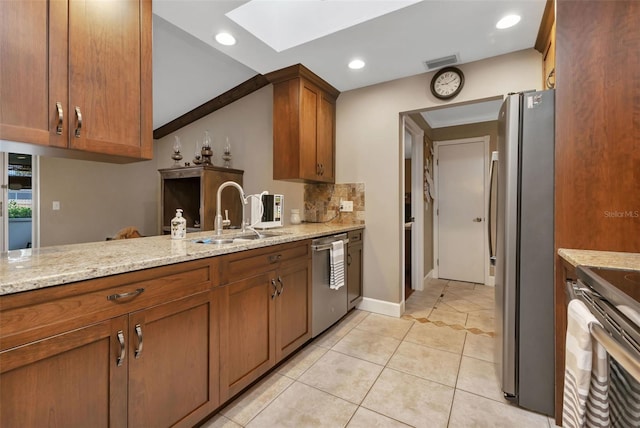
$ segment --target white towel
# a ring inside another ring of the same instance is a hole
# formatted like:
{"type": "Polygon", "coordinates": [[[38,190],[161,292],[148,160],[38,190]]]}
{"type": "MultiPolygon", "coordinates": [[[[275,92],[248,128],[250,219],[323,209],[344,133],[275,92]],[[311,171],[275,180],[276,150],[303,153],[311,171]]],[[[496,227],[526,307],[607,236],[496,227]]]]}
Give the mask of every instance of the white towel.
{"type": "Polygon", "coordinates": [[[335,241],[331,243],[330,254],[330,278],[329,285],[331,289],[337,290],[345,285],[344,268],[344,246],[343,241],[335,241]]]}
{"type": "Polygon", "coordinates": [[[608,380],[608,358],[605,350],[597,341],[593,340],[590,330],[590,324],[600,325],[599,321],[592,315],[584,303],[575,299],[569,303],[567,317],[566,349],[562,427],[576,428],[581,427],[609,427],[608,380]]]}

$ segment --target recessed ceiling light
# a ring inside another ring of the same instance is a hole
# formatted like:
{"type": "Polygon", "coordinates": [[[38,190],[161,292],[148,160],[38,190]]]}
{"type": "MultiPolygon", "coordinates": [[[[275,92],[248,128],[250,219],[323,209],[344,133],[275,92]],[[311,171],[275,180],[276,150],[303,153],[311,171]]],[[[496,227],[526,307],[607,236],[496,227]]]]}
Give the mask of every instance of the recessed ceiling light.
{"type": "Polygon", "coordinates": [[[230,34],[225,32],[221,32],[221,33],[216,34],[215,39],[217,42],[223,45],[228,46],[234,45],[236,43],[236,39],[230,34]]]}
{"type": "Polygon", "coordinates": [[[495,27],[498,29],[504,29],[509,28],[516,25],[521,19],[522,18],[518,15],[508,15],[499,20],[495,27]]]}
{"type": "Polygon", "coordinates": [[[354,69],[354,70],[363,68],[365,66],[365,62],[359,59],[354,59],[348,64],[349,68],[354,69]]]}

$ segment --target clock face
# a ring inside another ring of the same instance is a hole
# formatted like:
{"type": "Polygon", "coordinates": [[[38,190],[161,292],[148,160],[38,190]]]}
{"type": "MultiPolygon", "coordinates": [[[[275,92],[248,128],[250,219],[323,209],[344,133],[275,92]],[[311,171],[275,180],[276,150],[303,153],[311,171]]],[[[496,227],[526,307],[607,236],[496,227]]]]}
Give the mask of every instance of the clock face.
{"type": "Polygon", "coordinates": [[[464,76],[460,70],[454,67],[448,67],[439,71],[433,78],[431,82],[431,91],[433,95],[441,99],[449,99],[455,97],[461,90],[464,84],[464,76]]]}

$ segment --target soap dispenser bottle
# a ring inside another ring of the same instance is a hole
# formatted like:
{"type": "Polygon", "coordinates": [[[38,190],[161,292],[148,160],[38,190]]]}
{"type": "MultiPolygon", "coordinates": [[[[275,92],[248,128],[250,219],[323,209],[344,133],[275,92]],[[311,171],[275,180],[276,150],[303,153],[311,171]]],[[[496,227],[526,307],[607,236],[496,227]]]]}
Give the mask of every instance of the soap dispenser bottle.
{"type": "Polygon", "coordinates": [[[176,216],[172,219],[171,224],[171,239],[184,239],[186,236],[186,219],[182,215],[183,209],[176,209],[176,216]]]}

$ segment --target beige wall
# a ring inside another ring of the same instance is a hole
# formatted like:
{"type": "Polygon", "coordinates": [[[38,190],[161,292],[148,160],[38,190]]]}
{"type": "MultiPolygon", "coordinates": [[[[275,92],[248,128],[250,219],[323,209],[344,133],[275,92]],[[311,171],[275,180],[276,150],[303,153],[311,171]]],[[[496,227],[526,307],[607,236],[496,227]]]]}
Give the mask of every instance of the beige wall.
{"type": "Polygon", "coordinates": [[[195,152],[195,142],[198,138],[201,143],[204,131],[208,129],[213,139],[214,165],[222,165],[221,153],[227,136],[231,140],[232,168],[244,170],[243,187],[247,194],[259,193],[264,190],[285,195],[285,225],[289,222],[290,208],[297,208],[304,213],[304,186],[301,182],[273,181],[273,136],[272,119],[273,87],[269,85],[155,142],[156,146],[155,158],[159,169],[170,167],[173,162],[171,158],[174,136],[178,135],[182,141],[183,162],[192,160],[195,152]]]}
{"type": "MultiPolygon", "coordinates": [[[[367,230],[364,243],[364,297],[394,303],[401,303],[400,241],[402,208],[402,198],[400,194],[401,164],[404,160],[403,149],[400,144],[400,113],[450,104],[436,99],[430,94],[429,83],[433,72],[342,93],[337,102],[337,182],[365,182],[367,191],[366,226],[367,230]]],[[[465,86],[455,103],[492,97],[516,91],[539,88],[541,80],[541,55],[532,49],[522,51],[460,66],[465,75],[465,86]]]]}
{"type": "Polygon", "coordinates": [[[146,161],[123,165],[89,161],[47,157],[41,156],[40,164],[40,246],[47,246],[86,242],[102,241],[112,236],[120,229],[129,226],[134,226],[144,235],[155,235],[157,230],[157,174],[155,161],[146,161]],[[61,209],[56,211],[52,209],[52,201],[59,201],[61,209]]]}

